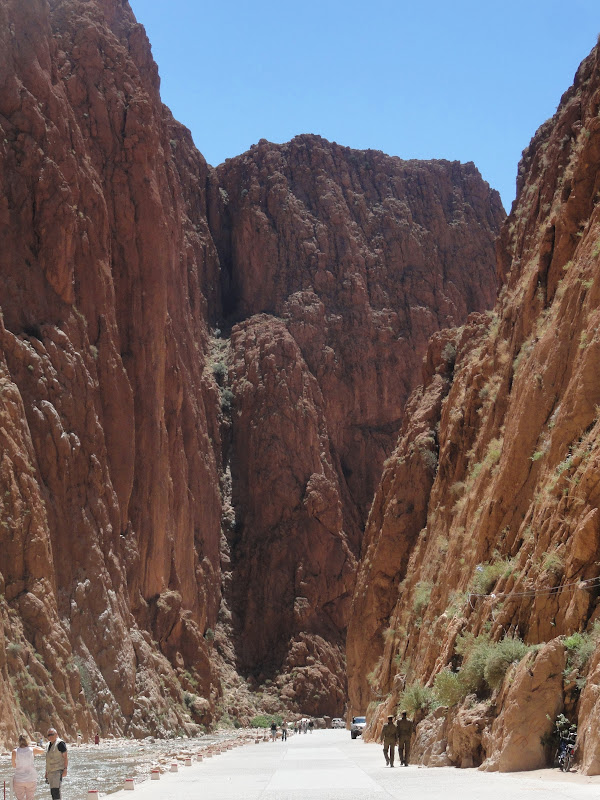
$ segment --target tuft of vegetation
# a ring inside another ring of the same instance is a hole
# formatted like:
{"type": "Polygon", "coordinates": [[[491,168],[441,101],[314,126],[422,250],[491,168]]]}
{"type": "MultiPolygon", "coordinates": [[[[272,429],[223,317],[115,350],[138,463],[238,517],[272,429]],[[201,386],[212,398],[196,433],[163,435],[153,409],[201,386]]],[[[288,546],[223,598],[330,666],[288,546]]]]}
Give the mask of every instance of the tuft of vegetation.
{"type": "Polygon", "coordinates": [[[591,656],[594,652],[600,641],[600,623],[596,622],[589,633],[581,632],[576,632],[565,638],[564,645],[567,651],[567,666],[565,671],[568,673],[575,669],[580,673],[584,670],[591,656]]]}
{"type": "Polygon", "coordinates": [[[484,671],[484,678],[487,684],[493,689],[499,688],[509,667],[513,664],[518,663],[528,652],[530,648],[521,640],[517,638],[505,638],[500,641],[491,645],[489,653],[486,660],[484,671]]]}
{"type": "Polygon", "coordinates": [[[476,569],[470,585],[470,591],[475,594],[488,594],[500,578],[508,577],[513,573],[514,563],[512,559],[499,559],[494,561],[477,565],[476,569]]]}
{"type": "Polygon", "coordinates": [[[399,697],[397,709],[397,714],[406,711],[409,716],[413,716],[418,713],[428,713],[434,704],[435,700],[433,690],[418,683],[414,683],[407,686],[399,697]]]}
{"type": "Polygon", "coordinates": [[[449,669],[444,669],[436,675],[434,682],[433,690],[436,701],[443,706],[451,707],[461,702],[465,696],[465,690],[458,673],[453,672],[449,669]]]}
{"type": "Polygon", "coordinates": [[[413,610],[418,616],[421,612],[429,603],[433,586],[431,582],[427,581],[419,581],[415,587],[413,599],[413,610]]]}
{"type": "Polygon", "coordinates": [[[458,637],[455,648],[456,653],[463,656],[463,663],[458,673],[450,673],[439,678],[439,692],[436,697],[443,705],[455,704],[468,695],[473,693],[481,697],[485,696],[491,690],[499,688],[509,667],[519,662],[531,649],[519,639],[507,637],[497,642],[491,641],[487,633],[480,634],[476,637],[470,632],[458,637]]]}
{"type": "Polygon", "coordinates": [[[562,556],[555,551],[551,551],[545,555],[541,563],[541,567],[543,571],[551,573],[557,577],[562,574],[564,567],[564,562],[562,556]]]}

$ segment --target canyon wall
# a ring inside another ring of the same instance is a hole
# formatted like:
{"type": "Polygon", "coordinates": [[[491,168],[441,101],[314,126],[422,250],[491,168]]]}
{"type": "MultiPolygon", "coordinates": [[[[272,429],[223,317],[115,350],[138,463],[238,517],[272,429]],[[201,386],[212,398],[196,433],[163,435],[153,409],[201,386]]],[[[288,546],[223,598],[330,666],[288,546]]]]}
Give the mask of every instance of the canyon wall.
{"type": "Polygon", "coordinates": [[[599,479],[600,445],[600,351],[598,306],[600,299],[600,62],[596,48],[578,69],[573,87],[566,92],[554,117],[542,125],[523,155],[518,174],[518,197],[500,235],[498,261],[503,286],[493,312],[471,315],[466,325],[433,337],[425,361],[422,386],[411,395],[397,448],[386,464],[367,524],[348,638],[348,666],[351,703],[356,712],[369,709],[372,736],[389,711],[408,702],[420,717],[429,709],[428,688],[442,705],[419,724],[414,758],[428,764],[482,765],[488,769],[514,770],[542,766],[548,761],[553,721],[560,711],[579,726],[579,757],[584,771],[593,775],[600,770],[598,726],[598,608],[600,545],[599,479]],[[485,686],[466,681],[474,646],[481,653],[515,652],[495,675],[486,661],[485,686]],[[453,698],[449,689],[468,688],[453,698]]]}
{"type": "Polygon", "coordinates": [[[221,263],[223,311],[232,327],[229,377],[232,402],[230,461],[235,530],[230,537],[234,592],[230,604],[240,667],[261,681],[283,671],[282,693],[307,713],[341,715],[346,691],[344,639],[364,523],[385,459],[393,450],[407,396],[419,378],[422,355],[430,334],[492,304],[495,295],[494,238],[504,214],[497,195],[485,184],[472,164],[405,161],[372,151],[354,151],[305,134],[280,147],[264,141],[217,168],[209,206],[209,221],[221,263]]]}
{"type": "Polygon", "coordinates": [[[205,358],[208,343],[206,286],[219,263],[207,226],[203,191],[209,170],[185,130],[175,123],[160,102],[158,74],[144,32],[124,2],[94,2],[2,2],[0,6],[2,143],[0,157],[2,250],[0,254],[2,382],[2,594],[4,634],[1,661],[4,736],[25,725],[41,730],[55,718],[67,732],[159,733],[194,726],[181,698],[181,686],[189,690],[195,723],[208,721],[219,686],[213,675],[206,629],[216,624],[220,587],[220,525],[218,391],[205,358]]]}
{"type": "Polygon", "coordinates": [[[341,712],[346,697],[345,638],[363,525],[384,460],[393,449],[406,398],[419,379],[419,363],[429,335],[491,305],[495,296],[494,241],[504,215],[498,198],[470,164],[400,161],[372,151],[357,152],[306,135],[280,146],[263,142],[213,171],[160,100],[158,72],[144,31],[124,0],[0,0],[0,232],[0,441],[1,542],[0,571],[0,741],[9,742],[18,730],[43,731],[52,722],[67,735],[192,733],[224,713],[245,713],[252,703],[229,704],[225,677],[244,686],[274,685],[276,702],[312,714],[341,712]]]}

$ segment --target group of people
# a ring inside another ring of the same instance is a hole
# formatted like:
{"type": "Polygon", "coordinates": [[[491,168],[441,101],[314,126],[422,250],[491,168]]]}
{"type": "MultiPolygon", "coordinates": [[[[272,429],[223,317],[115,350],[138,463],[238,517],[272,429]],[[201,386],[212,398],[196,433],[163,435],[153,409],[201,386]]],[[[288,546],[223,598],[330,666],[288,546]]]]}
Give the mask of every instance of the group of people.
{"type": "MultiPolygon", "coordinates": [[[[313,720],[302,719],[302,720],[293,723],[293,733],[305,733],[309,732],[312,733],[314,728],[314,724],[313,720]]],[[[282,741],[286,741],[287,739],[289,727],[287,722],[285,719],[281,725],[281,735],[282,741]]],[[[270,727],[271,735],[271,740],[275,741],[277,737],[277,723],[273,720],[270,727]]]]}
{"type": "Polygon", "coordinates": [[[383,744],[383,751],[386,763],[389,767],[394,767],[395,752],[396,744],[398,747],[398,753],[401,765],[408,766],[410,754],[410,744],[413,731],[413,722],[407,718],[407,712],[403,711],[400,719],[395,722],[393,715],[389,715],[387,723],[382,728],[381,740],[383,744]]]}
{"type": "Polygon", "coordinates": [[[47,731],[48,749],[30,743],[24,734],[20,735],[18,747],[12,751],[12,764],[15,770],[13,778],[13,790],[17,800],[34,800],[37,783],[37,773],[34,763],[34,755],[45,753],[46,757],[46,764],[45,777],[50,789],[52,800],[60,800],[60,788],[62,780],[66,776],[68,768],[68,755],[66,743],[59,738],[57,732],[53,727],[47,731]]]}

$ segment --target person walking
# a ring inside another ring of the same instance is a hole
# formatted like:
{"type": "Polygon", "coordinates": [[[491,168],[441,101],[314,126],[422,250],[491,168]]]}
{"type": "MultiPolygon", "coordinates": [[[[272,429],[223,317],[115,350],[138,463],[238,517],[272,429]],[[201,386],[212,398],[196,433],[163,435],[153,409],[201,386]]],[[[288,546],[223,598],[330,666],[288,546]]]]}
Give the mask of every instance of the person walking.
{"type": "Polygon", "coordinates": [[[397,731],[398,751],[401,764],[407,767],[409,762],[411,738],[412,736],[414,726],[412,721],[407,718],[407,712],[403,710],[400,721],[399,719],[396,726],[397,731]]]}
{"type": "Polygon", "coordinates": [[[381,734],[381,740],[383,744],[383,751],[386,763],[386,764],[393,768],[394,766],[394,756],[397,739],[397,730],[393,720],[393,715],[388,715],[388,722],[383,726],[381,734]]]}
{"type": "Polygon", "coordinates": [[[282,735],[282,741],[286,741],[287,739],[288,725],[286,720],[285,719],[282,723],[281,727],[282,735]]]}
{"type": "Polygon", "coordinates": [[[314,723],[312,719],[310,719],[308,723],[308,727],[310,734],[312,734],[314,727],[314,723]]]}
{"type": "Polygon", "coordinates": [[[277,725],[275,721],[272,721],[270,728],[271,732],[271,740],[274,741],[276,740],[277,730],[277,725]]]}
{"type": "Polygon", "coordinates": [[[49,784],[52,800],[60,800],[61,795],[60,792],[61,783],[67,772],[68,766],[68,755],[66,743],[58,737],[57,730],[51,727],[48,731],[47,736],[49,743],[46,753],[46,779],[49,784]]]}
{"type": "Polygon", "coordinates": [[[34,754],[41,754],[45,752],[44,748],[36,745],[31,746],[26,736],[23,734],[19,736],[18,745],[12,752],[12,765],[15,769],[15,771],[12,782],[14,794],[17,800],[33,800],[35,793],[38,778],[34,763],[34,754]]]}

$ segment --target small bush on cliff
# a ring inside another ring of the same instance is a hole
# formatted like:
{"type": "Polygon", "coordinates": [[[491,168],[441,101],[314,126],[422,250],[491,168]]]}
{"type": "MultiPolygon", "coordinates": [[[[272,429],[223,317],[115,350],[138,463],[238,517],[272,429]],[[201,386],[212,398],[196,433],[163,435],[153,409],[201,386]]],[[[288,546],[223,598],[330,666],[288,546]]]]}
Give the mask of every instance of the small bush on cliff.
{"type": "Polygon", "coordinates": [[[414,683],[407,686],[399,696],[398,705],[398,714],[405,710],[409,716],[413,716],[418,713],[428,713],[434,703],[435,699],[432,689],[424,686],[418,683],[414,683]]]}
{"type": "Polygon", "coordinates": [[[518,662],[526,655],[530,648],[521,640],[517,638],[506,638],[496,643],[493,643],[490,647],[490,651],[486,660],[484,671],[484,677],[486,682],[492,689],[499,688],[510,665],[518,662]]]}
{"type": "Polygon", "coordinates": [[[428,605],[433,587],[431,582],[427,581],[419,581],[415,587],[413,599],[413,610],[416,614],[420,614],[423,609],[428,605]]]}
{"type": "Polygon", "coordinates": [[[485,633],[475,637],[471,632],[458,637],[455,649],[458,654],[463,656],[463,664],[459,673],[459,679],[464,691],[465,696],[470,693],[483,694],[486,688],[484,675],[486,662],[490,652],[490,643],[489,638],[485,633]]]}
{"type": "Polygon", "coordinates": [[[435,698],[438,703],[443,706],[451,707],[461,702],[466,695],[464,687],[460,679],[460,675],[448,669],[444,669],[435,677],[433,689],[435,698]]]}
{"type": "Polygon", "coordinates": [[[458,637],[456,647],[456,652],[463,657],[463,664],[458,674],[457,680],[465,695],[473,693],[483,697],[489,690],[499,688],[510,665],[519,662],[531,649],[519,639],[507,637],[497,642],[492,642],[487,634],[481,634],[476,637],[472,634],[468,633],[458,637]]]}
{"type": "Polygon", "coordinates": [[[567,651],[567,662],[566,673],[575,669],[580,672],[585,668],[589,659],[594,652],[600,641],[600,626],[597,621],[592,628],[591,633],[583,633],[577,632],[565,638],[564,645],[567,651]]]}
{"type": "Polygon", "coordinates": [[[477,565],[470,587],[470,591],[475,594],[487,594],[501,577],[509,577],[513,569],[513,559],[507,559],[503,560],[502,559],[483,564],[477,565]]]}

